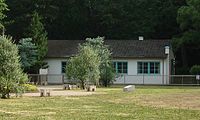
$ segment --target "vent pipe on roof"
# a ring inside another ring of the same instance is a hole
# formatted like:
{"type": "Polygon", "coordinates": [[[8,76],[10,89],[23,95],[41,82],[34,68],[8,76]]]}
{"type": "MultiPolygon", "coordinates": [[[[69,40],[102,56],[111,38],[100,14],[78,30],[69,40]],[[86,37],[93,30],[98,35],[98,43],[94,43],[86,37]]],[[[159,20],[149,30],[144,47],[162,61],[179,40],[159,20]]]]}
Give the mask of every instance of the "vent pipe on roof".
{"type": "Polygon", "coordinates": [[[145,39],[144,38],[143,36],[139,36],[139,40],[141,41],[145,39]]]}
{"type": "Polygon", "coordinates": [[[169,46],[165,46],[165,54],[169,54],[169,46]]]}

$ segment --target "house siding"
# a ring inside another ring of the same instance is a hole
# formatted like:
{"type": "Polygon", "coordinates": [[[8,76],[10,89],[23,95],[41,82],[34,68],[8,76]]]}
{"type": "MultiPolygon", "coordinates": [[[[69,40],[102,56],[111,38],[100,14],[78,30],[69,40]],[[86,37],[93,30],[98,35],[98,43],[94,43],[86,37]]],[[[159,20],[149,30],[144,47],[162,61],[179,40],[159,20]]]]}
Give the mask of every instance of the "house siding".
{"type": "Polygon", "coordinates": [[[128,74],[124,74],[118,75],[114,84],[169,84],[169,64],[168,59],[163,59],[165,60],[159,59],[115,59],[112,61],[117,62],[128,62],[128,74]],[[160,74],[138,74],[137,71],[137,63],[139,62],[160,62],[160,74]]]}
{"type": "MultiPolygon", "coordinates": [[[[170,71],[169,64],[169,57],[166,58],[168,59],[114,59],[111,61],[116,62],[127,62],[128,64],[128,72],[129,73],[125,74],[118,75],[114,84],[169,84],[169,75],[170,71]],[[160,64],[160,74],[144,74],[146,75],[138,74],[137,71],[137,62],[159,62],[160,64]]],[[[44,60],[48,63],[49,68],[48,69],[48,83],[51,84],[62,84],[63,82],[63,78],[61,68],[62,68],[61,64],[62,62],[67,60],[67,58],[50,58],[52,59],[48,59],[44,60]]]]}
{"type": "Polygon", "coordinates": [[[47,62],[48,66],[48,76],[47,81],[48,79],[48,84],[62,84],[63,82],[62,67],[61,63],[64,61],[68,60],[67,59],[61,58],[48,58],[50,59],[46,59],[45,62],[47,62]]]}

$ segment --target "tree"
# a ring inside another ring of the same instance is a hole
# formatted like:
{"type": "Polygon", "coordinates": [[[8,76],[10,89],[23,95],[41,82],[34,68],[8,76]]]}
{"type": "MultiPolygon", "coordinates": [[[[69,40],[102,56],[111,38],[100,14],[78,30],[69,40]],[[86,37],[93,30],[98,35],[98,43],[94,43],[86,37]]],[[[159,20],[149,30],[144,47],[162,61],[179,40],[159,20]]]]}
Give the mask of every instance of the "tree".
{"type": "Polygon", "coordinates": [[[4,27],[2,23],[4,21],[2,21],[6,16],[3,12],[8,10],[7,5],[6,3],[5,5],[5,0],[0,0],[0,29],[2,29],[3,30],[3,34],[4,34],[4,27]]]}
{"type": "Polygon", "coordinates": [[[107,64],[109,65],[105,66],[101,69],[100,70],[100,81],[102,85],[106,87],[112,84],[115,79],[116,74],[114,69],[112,65],[113,64],[107,64]]]}
{"type": "Polygon", "coordinates": [[[42,19],[37,12],[34,12],[32,18],[31,23],[29,29],[29,33],[27,33],[27,37],[31,37],[33,41],[32,42],[36,45],[37,49],[38,56],[36,66],[36,71],[38,71],[38,69],[44,67],[45,63],[43,62],[44,58],[46,55],[48,49],[47,46],[47,40],[48,42],[47,36],[47,32],[45,30],[43,25],[41,21],[42,19]]]}
{"type": "Polygon", "coordinates": [[[21,91],[18,91],[22,88],[21,85],[21,84],[25,83],[28,79],[26,74],[24,74],[22,68],[21,70],[21,65],[19,60],[20,58],[18,54],[18,49],[16,45],[12,43],[10,38],[8,38],[0,36],[0,92],[1,98],[9,98],[10,95],[9,95],[11,91],[13,91],[17,93],[21,91]]]}
{"type": "Polygon", "coordinates": [[[195,65],[191,67],[190,72],[192,75],[200,75],[200,65],[195,65]]]}
{"type": "Polygon", "coordinates": [[[100,61],[97,53],[89,46],[84,46],[80,45],[79,48],[78,54],[75,56],[70,58],[69,63],[67,66],[66,74],[69,79],[76,80],[80,80],[82,90],[83,89],[85,88],[85,84],[89,82],[89,83],[98,84],[98,81],[100,77],[100,70],[99,72],[100,61]]]}
{"type": "Polygon", "coordinates": [[[125,0],[83,0],[61,0],[57,1],[53,0],[7,0],[7,4],[11,10],[8,13],[8,19],[13,20],[13,24],[6,28],[8,33],[15,36],[15,38],[21,38],[25,37],[22,35],[27,27],[30,20],[30,15],[33,11],[37,11],[43,18],[46,30],[47,30],[49,39],[83,39],[87,37],[94,37],[99,35],[104,36],[109,39],[137,39],[139,35],[143,35],[146,39],[157,38],[171,38],[172,35],[176,34],[180,31],[176,22],[176,13],[178,8],[183,5],[185,0],[125,0]]]}
{"type": "Polygon", "coordinates": [[[26,72],[29,71],[30,67],[34,65],[35,65],[35,64],[37,61],[37,49],[36,45],[32,43],[32,39],[30,38],[24,38],[20,40],[18,45],[19,51],[20,56],[21,60],[22,67],[26,72]]]}
{"type": "Polygon", "coordinates": [[[104,38],[102,37],[99,37],[95,38],[88,38],[86,39],[86,43],[82,44],[85,46],[89,46],[93,48],[94,50],[98,55],[100,59],[100,81],[106,88],[107,86],[108,85],[113,82],[115,76],[115,72],[112,68],[111,57],[111,53],[109,49],[109,46],[105,45],[104,42],[104,38]]]}
{"type": "Polygon", "coordinates": [[[173,38],[173,45],[175,52],[179,59],[177,60],[181,61],[177,64],[179,67],[184,67],[184,69],[187,69],[187,74],[189,71],[190,67],[191,67],[196,64],[199,64],[200,59],[200,53],[199,55],[200,49],[200,15],[199,17],[200,11],[200,1],[198,0],[187,0],[187,5],[185,6],[183,6],[178,10],[177,21],[180,25],[182,32],[181,34],[173,38]]]}

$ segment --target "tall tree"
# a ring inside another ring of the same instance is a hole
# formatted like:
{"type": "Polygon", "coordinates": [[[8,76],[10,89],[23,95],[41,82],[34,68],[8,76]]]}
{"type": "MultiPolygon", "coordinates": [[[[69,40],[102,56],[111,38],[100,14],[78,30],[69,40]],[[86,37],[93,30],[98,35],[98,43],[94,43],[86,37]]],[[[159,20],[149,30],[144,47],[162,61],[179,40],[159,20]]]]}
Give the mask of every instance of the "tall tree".
{"type": "Polygon", "coordinates": [[[8,18],[13,20],[13,24],[9,26],[7,32],[19,38],[25,37],[22,34],[26,29],[28,25],[28,21],[30,20],[30,15],[35,9],[44,19],[45,27],[49,34],[49,39],[83,39],[89,37],[104,36],[109,39],[137,39],[138,35],[142,35],[146,38],[171,38],[172,35],[176,34],[180,31],[176,22],[176,12],[179,7],[183,4],[185,0],[132,0],[128,0],[124,1],[120,0],[79,0],[59,0],[59,2],[54,0],[7,0],[11,10],[8,13],[8,18]],[[13,28],[18,28],[17,30],[13,28]]]}
{"type": "Polygon", "coordinates": [[[5,0],[0,0],[0,30],[1,28],[4,35],[4,30],[3,21],[2,21],[6,16],[3,12],[9,9],[6,7],[8,7],[6,3],[5,5],[5,0]]]}
{"type": "Polygon", "coordinates": [[[11,42],[13,41],[9,38],[4,37],[0,36],[0,96],[3,98],[9,98],[10,95],[8,94],[12,91],[18,93],[21,87],[21,84],[24,84],[28,79],[26,74],[24,74],[21,68],[21,65],[19,60],[20,58],[18,54],[18,49],[16,45],[11,42]]]}
{"type": "Polygon", "coordinates": [[[36,65],[36,70],[37,70],[42,67],[43,67],[44,63],[43,61],[45,56],[46,56],[47,50],[48,50],[47,45],[48,38],[47,37],[47,33],[44,28],[43,23],[41,21],[42,19],[37,12],[34,12],[32,16],[32,19],[30,24],[29,31],[27,34],[27,36],[32,38],[33,39],[33,43],[36,45],[37,49],[38,56],[37,61],[38,61],[36,65]]]}
{"type": "Polygon", "coordinates": [[[88,38],[86,39],[86,43],[82,44],[85,46],[89,46],[98,54],[100,61],[100,68],[99,66],[100,74],[100,80],[101,84],[105,86],[106,87],[112,83],[114,79],[115,75],[115,73],[114,69],[112,69],[111,55],[111,51],[109,50],[109,46],[105,45],[104,42],[104,38],[102,37],[99,37],[95,38],[88,38]]]}
{"type": "Polygon", "coordinates": [[[181,56],[177,57],[180,59],[178,59],[179,63],[177,64],[179,68],[180,67],[182,66],[185,68],[182,68],[187,70],[186,73],[190,73],[189,72],[190,67],[196,64],[200,64],[200,41],[200,1],[198,0],[187,0],[187,5],[180,8],[178,11],[177,21],[180,25],[182,32],[181,34],[175,37],[173,41],[174,49],[177,55],[178,55],[179,52],[181,56]]]}
{"type": "Polygon", "coordinates": [[[21,59],[22,68],[23,68],[25,72],[31,71],[30,70],[31,66],[35,65],[35,64],[37,61],[37,49],[36,45],[32,43],[32,39],[30,38],[24,38],[20,40],[18,44],[19,52],[21,59]]]}

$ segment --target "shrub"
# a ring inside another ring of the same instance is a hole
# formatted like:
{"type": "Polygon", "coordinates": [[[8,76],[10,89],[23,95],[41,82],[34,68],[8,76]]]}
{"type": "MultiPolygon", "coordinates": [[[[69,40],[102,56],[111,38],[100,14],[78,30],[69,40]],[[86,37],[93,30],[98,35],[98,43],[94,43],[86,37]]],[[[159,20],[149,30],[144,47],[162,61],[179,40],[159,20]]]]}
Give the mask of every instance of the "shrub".
{"type": "Polygon", "coordinates": [[[195,65],[191,67],[190,72],[191,74],[195,75],[199,75],[200,73],[200,65],[195,65]]]}
{"type": "Polygon", "coordinates": [[[12,44],[12,40],[13,39],[1,36],[0,37],[0,94],[1,98],[9,98],[10,96],[10,92],[21,93],[23,88],[21,88],[21,84],[24,84],[28,79],[27,75],[24,73],[23,72],[22,68],[21,70],[20,58],[18,54],[18,50],[17,46],[13,43],[12,44]]]}
{"type": "Polygon", "coordinates": [[[29,92],[33,92],[37,91],[37,87],[35,85],[27,84],[23,84],[22,86],[24,87],[24,91],[29,92]]]}

